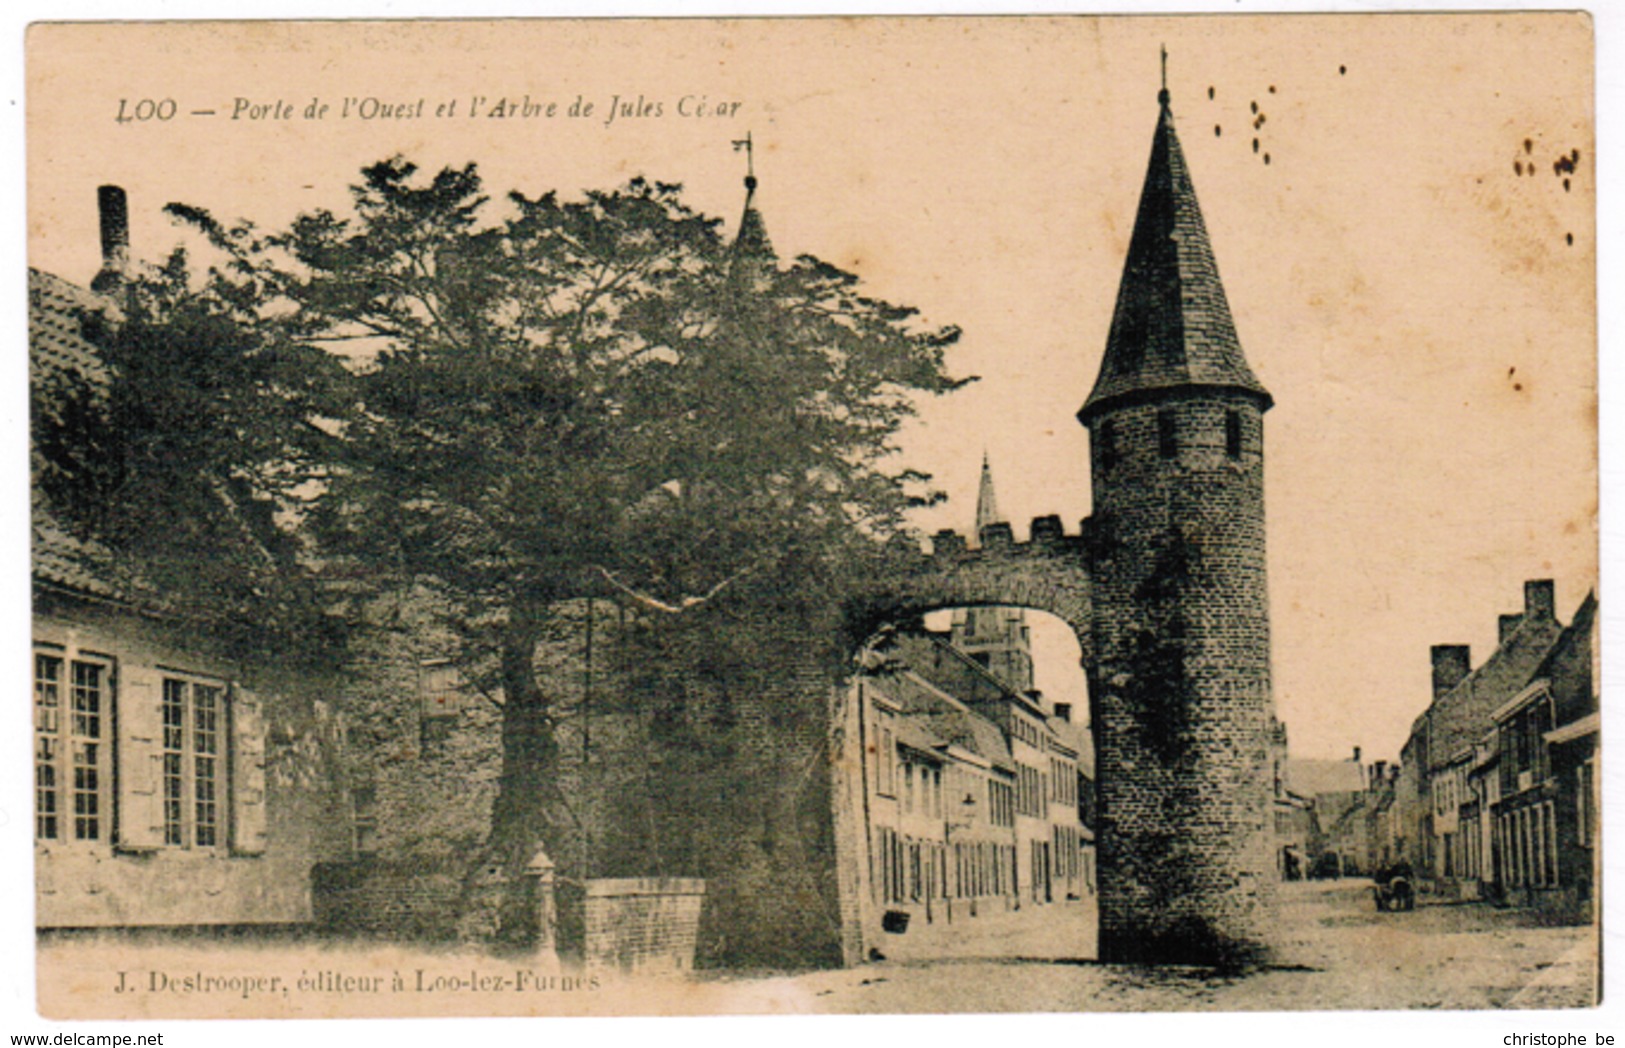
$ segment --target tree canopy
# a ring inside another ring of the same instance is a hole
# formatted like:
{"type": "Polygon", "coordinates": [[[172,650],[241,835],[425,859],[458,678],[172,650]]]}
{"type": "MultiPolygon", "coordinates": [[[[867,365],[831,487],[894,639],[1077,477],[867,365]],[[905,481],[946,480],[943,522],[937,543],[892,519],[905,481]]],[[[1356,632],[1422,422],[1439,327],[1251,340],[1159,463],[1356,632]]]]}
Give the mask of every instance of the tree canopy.
{"type": "Polygon", "coordinates": [[[191,616],[203,613],[236,645],[279,649],[296,633],[301,646],[335,640],[309,573],[309,548],[298,533],[331,456],[332,435],[321,423],[336,414],[342,367],[320,347],[299,344],[260,323],[258,299],[219,271],[198,280],[186,252],[178,249],[162,264],[128,274],[104,309],[83,308],[78,322],[97,356],[94,367],[46,369],[35,375],[31,390],[34,482],[53,519],[81,542],[95,569],[121,590],[159,608],[191,616]]]}
{"type": "MultiPolygon", "coordinates": [[[[934,498],[923,476],[893,463],[894,439],[920,397],[955,389],[943,357],[960,332],[921,325],[914,310],[865,296],[856,276],[808,256],[783,264],[760,236],[725,237],[720,222],[689,209],[676,186],[637,178],[615,190],[489,199],[473,164],[428,175],[398,157],[365,168],[346,211],[316,210],[271,233],[175,204],[168,210],[205,234],[222,260],[196,281],[184,256],[129,284],[123,316],[92,327],[116,374],[105,396],[56,397],[39,415],[42,487],[71,502],[83,482],[96,492],[79,523],[116,546],[266,590],[257,557],[306,582],[318,566],[329,610],[353,621],[359,604],[387,592],[423,594],[463,643],[462,662],[501,692],[503,765],[490,840],[476,867],[516,869],[566,835],[555,732],[561,713],[536,674],[536,652],[551,610],[571,598],[608,595],[657,620],[745,592],[795,618],[795,607],[838,601],[844,579],[903,526],[908,507],[934,498]]],[[[509,892],[501,925],[523,920],[524,900],[509,892]]]]}
{"type": "Polygon", "coordinates": [[[789,552],[882,538],[901,527],[906,506],[928,497],[919,474],[886,468],[893,438],[918,397],[954,388],[942,361],[956,329],[918,330],[913,311],[863,296],[856,277],[808,257],[786,266],[724,239],[718,222],[689,210],[676,186],[640,180],[575,200],[510,194],[507,213],[496,218],[473,165],[425,177],[408,161],[396,159],[370,166],[353,190],[353,215],[317,210],[273,236],[210,227],[258,298],[291,304],[279,321],[295,340],[349,348],[359,362],[318,521],[331,548],[357,557],[374,572],[433,587],[465,606],[469,623],[607,587],[650,608],[683,609],[789,552]]]}

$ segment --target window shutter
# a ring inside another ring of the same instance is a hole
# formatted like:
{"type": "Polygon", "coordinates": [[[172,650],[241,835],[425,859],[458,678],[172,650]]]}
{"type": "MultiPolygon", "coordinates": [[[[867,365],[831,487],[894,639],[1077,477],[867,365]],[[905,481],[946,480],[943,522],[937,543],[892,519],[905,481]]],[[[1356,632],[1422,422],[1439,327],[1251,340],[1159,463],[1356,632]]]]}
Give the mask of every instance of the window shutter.
{"type": "Polygon", "coordinates": [[[232,735],[232,761],[230,769],[231,821],[231,852],[240,855],[261,855],[266,851],[265,754],[265,731],[263,711],[258,696],[235,682],[231,687],[230,712],[232,735]]]}
{"type": "Polygon", "coordinates": [[[122,851],[145,852],[157,850],[163,843],[162,806],[160,794],[161,772],[161,727],[157,677],[153,669],[127,665],[122,667],[116,701],[117,738],[116,743],[118,779],[116,817],[117,832],[115,846],[122,851]]]}

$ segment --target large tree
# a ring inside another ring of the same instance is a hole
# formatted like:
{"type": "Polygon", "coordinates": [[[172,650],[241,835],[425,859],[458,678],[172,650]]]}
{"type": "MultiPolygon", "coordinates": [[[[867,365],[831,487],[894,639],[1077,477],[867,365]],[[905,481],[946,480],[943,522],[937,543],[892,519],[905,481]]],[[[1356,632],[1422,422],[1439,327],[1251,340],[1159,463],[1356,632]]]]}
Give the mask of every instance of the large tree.
{"type": "MultiPolygon", "coordinates": [[[[400,158],[366,168],[347,212],[314,211],[277,233],[223,227],[193,209],[172,209],[208,233],[230,261],[216,273],[255,314],[256,340],[273,345],[318,345],[351,360],[346,407],[337,415],[312,523],[329,563],[348,562],[371,589],[422,592],[463,640],[465,666],[488,666],[503,708],[502,767],[489,841],[474,867],[516,874],[540,847],[567,860],[567,800],[559,792],[556,700],[539,685],[536,655],[551,609],[582,595],[614,596],[656,619],[764,586],[829,601],[835,574],[901,528],[906,507],[928,497],[923,477],[892,464],[893,439],[919,396],[953,389],[942,359],[958,330],[922,328],[911,310],[864,296],[855,277],[807,256],[781,265],[761,238],[725,239],[719,222],[688,209],[675,186],[637,179],[616,190],[489,201],[473,165],[428,176],[400,158]]],[[[491,917],[496,925],[522,928],[519,894],[510,892],[491,917]]]]}
{"type": "Polygon", "coordinates": [[[94,348],[94,358],[36,369],[31,385],[33,473],[43,524],[69,533],[90,570],[143,606],[193,620],[241,655],[321,655],[340,643],[342,632],[314,583],[309,547],[300,530],[332,455],[332,429],[324,426],[342,402],[345,371],[329,353],[261,323],[262,288],[245,285],[239,275],[216,271],[199,275],[185,251],[177,250],[161,265],[134,268],[76,318],[80,335],[94,348]]]}

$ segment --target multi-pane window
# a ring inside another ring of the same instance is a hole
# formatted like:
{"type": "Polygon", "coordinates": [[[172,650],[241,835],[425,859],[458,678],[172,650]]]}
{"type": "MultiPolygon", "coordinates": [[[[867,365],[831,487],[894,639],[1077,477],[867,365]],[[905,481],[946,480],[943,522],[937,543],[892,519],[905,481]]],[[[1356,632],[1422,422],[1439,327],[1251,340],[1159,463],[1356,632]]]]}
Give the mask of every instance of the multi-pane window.
{"type": "Polygon", "coordinates": [[[222,731],[224,726],[224,687],[218,683],[188,678],[166,677],[163,681],[161,703],[162,739],[162,791],[164,843],[172,846],[210,848],[220,844],[220,803],[224,796],[222,731]]]}
{"type": "Polygon", "coordinates": [[[58,768],[61,745],[61,680],[63,659],[36,653],[34,683],[35,705],[35,801],[36,837],[43,840],[57,839],[59,835],[59,806],[60,802],[58,768]]]}
{"type": "Polygon", "coordinates": [[[880,740],[880,771],[879,792],[886,795],[895,795],[895,769],[896,753],[894,747],[893,734],[889,728],[881,728],[878,733],[880,740]]]}
{"type": "Polygon", "coordinates": [[[38,840],[106,840],[109,831],[107,794],[110,787],[108,733],[111,726],[111,666],[103,661],[81,658],[70,659],[54,652],[36,652],[34,674],[35,696],[35,829],[38,840]]]}

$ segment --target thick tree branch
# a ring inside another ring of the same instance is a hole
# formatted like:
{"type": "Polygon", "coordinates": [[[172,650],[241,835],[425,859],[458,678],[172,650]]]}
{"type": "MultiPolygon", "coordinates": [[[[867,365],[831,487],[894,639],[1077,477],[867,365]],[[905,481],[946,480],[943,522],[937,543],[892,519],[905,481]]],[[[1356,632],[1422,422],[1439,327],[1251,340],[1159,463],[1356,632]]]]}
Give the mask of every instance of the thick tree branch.
{"type": "Polygon", "coordinates": [[[669,603],[635,589],[619,580],[614,574],[602,566],[594,565],[594,569],[607,581],[619,591],[646,607],[670,614],[680,614],[694,607],[707,603],[736,581],[753,573],[757,569],[754,565],[741,570],[722,580],[701,596],[689,595],[684,597],[676,604],[669,603]]]}

